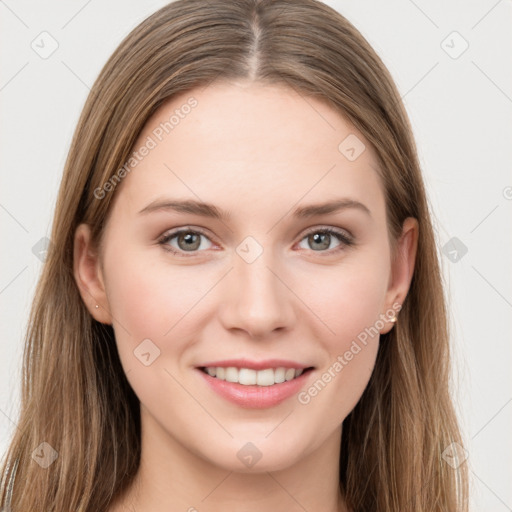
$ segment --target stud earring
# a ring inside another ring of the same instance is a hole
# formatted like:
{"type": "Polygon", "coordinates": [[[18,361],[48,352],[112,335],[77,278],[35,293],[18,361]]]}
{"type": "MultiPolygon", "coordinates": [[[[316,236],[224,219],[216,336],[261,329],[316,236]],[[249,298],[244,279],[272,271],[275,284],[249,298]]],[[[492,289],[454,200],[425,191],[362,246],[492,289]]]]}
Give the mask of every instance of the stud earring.
{"type": "Polygon", "coordinates": [[[397,322],[397,317],[395,316],[389,320],[390,322],[395,323],[397,322]]]}
{"type": "Polygon", "coordinates": [[[96,303],[95,308],[98,309],[99,307],[98,303],[97,305],[96,303]]]}

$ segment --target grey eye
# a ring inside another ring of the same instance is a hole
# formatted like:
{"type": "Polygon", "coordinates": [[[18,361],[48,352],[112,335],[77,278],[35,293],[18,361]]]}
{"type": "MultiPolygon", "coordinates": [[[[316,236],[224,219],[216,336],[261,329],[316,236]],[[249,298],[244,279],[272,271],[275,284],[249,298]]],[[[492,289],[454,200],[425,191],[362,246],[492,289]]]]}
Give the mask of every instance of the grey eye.
{"type": "Polygon", "coordinates": [[[309,249],[318,252],[323,252],[327,250],[333,249],[339,246],[345,241],[343,235],[339,233],[328,230],[320,230],[312,232],[307,235],[302,239],[301,243],[306,240],[307,247],[300,247],[302,248],[309,249]],[[338,239],[338,245],[331,247],[331,241],[338,239]]]}

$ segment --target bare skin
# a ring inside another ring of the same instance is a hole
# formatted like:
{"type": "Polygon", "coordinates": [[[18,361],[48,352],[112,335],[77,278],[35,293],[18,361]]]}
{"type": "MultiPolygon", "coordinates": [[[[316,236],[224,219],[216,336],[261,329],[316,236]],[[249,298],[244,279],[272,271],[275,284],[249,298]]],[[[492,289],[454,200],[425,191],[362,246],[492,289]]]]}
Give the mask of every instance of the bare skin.
{"type": "Polygon", "coordinates": [[[101,247],[91,245],[89,226],[80,225],[75,235],[75,276],[87,307],[96,320],[113,325],[120,358],[129,381],[141,402],[142,460],[134,485],[110,507],[110,512],[237,511],[349,511],[339,490],[339,463],[342,423],[358,402],[373,372],[380,336],[374,336],[337,371],[332,367],[367,327],[375,326],[382,335],[394,327],[386,313],[404,302],[412,278],[419,230],[416,219],[406,219],[394,259],[387,230],[384,193],[377,172],[378,161],[368,141],[341,116],[321,101],[302,97],[287,87],[236,82],[215,84],[179,95],[161,107],[149,121],[134,147],[140,147],[161,123],[192,96],[199,102],[133,169],[119,186],[101,247]],[[240,408],[207,387],[197,367],[207,361],[241,357],[259,361],[271,358],[292,360],[313,367],[302,389],[302,402],[297,395],[271,407],[260,409],[240,408]],[[170,198],[209,202],[231,215],[223,220],[162,208],[140,211],[170,198]],[[353,203],[336,212],[307,217],[293,217],[296,207],[349,198],[353,203]],[[353,162],[340,152],[338,145],[352,133],[367,147],[353,162]],[[133,355],[135,349],[148,338],[160,354],[148,367],[133,355]],[[262,456],[251,468],[243,464],[236,454],[250,441],[262,456]],[[308,392],[312,385],[330,371],[331,379],[318,393],[308,392]],[[178,227],[190,230],[188,246],[183,236],[161,238],[178,227]],[[262,253],[250,263],[236,251],[241,247],[262,253]],[[330,227],[351,240],[351,244],[321,230],[330,227]],[[197,244],[189,244],[195,233],[197,244]]]}

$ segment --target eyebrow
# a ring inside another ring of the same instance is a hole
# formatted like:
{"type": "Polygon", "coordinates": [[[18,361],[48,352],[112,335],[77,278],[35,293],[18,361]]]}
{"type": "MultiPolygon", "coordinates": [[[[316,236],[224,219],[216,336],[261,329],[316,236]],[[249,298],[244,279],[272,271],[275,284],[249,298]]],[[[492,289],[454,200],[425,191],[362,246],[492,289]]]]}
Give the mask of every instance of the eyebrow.
{"type": "MultiPolygon", "coordinates": [[[[228,221],[231,217],[231,213],[220,209],[210,203],[193,200],[180,200],[165,199],[154,201],[141,210],[138,214],[146,214],[154,211],[165,210],[169,210],[182,213],[186,213],[228,221]]],[[[303,219],[307,218],[334,213],[348,209],[356,209],[365,213],[371,217],[371,213],[368,207],[358,201],[348,198],[342,198],[327,202],[302,206],[295,209],[292,214],[294,217],[303,219]]]]}

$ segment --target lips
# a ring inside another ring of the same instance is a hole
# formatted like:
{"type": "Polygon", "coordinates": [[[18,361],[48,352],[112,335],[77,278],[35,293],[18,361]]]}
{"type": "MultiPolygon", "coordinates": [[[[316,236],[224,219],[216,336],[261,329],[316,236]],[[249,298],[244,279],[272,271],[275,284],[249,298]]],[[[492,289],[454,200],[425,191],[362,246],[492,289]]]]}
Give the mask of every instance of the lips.
{"type": "Polygon", "coordinates": [[[275,406],[298,392],[302,387],[314,368],[294,361],[276,359],[261,361],[252,361],[245,359],[214,361],[206,363],[202,366],[198,367],[199,373],[212,390],[224,398],[239,406],[247,408],[265,408],[275,406]]]}

